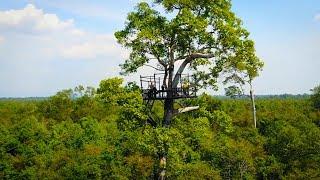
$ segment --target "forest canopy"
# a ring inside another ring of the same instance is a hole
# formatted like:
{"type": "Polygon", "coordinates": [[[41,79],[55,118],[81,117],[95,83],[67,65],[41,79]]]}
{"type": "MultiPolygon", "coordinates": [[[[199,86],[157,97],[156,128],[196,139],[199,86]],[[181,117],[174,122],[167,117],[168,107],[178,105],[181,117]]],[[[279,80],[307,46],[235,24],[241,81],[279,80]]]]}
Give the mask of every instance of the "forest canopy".
{"type": "MultiPolygon", "coordinates": [[[[257,100],[258,120],[258,129],[251,127],[250,101],[245,99],[226,99],[220,100],[212,96],[204,94],[195,99],[185,101],[180,103],[201,105],[199,110],[178,116],[173,120],[171,128],[153,128],[145,123],[147,117],[139,89],[131,84],[123,87],[121,78],[102,80],[98,89],[78,87],[74,90],[64,90],[46,100],[36,101],[0,101],[0,179],[33,179],[37,178],[70,179],[149,179],[157,176],[158,162],[158,155],[165,147],[163,141],[168,141],[170,145],[167,166],[167,179],[304,179],[319,179],[320,158],[320,112],[313,108],[312,102],[307,98],[289,98],[285,99],[265,98],[257,100]]],[[[153,109],[155,114],[161,115],[163,110],[159,102],[153,109]]]]}

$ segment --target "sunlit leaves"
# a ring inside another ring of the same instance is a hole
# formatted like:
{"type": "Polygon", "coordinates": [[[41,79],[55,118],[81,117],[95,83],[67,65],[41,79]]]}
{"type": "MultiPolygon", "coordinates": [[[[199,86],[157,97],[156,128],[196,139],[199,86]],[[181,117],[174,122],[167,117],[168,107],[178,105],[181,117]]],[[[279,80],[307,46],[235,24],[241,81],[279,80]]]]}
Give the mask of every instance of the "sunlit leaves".
{"type": "Polygon", "coordinates": [[[155,59],[164,68],[174,64],[178,60],[184,60],[193,53],[213,54],[213,58],[206,58],[206,61],[196,58],[189,62],[197,78],[198,86],[203,87],[211,86],[216,90],[217,79],[224,70],[236,69],[249,75],[251,79],[257,76],[263,65],[263,63],[255,56],[254,42],[248,39],[249,33],[242,26],[242,22],[231,10],[231,2],[228,0],[153,0],[153,6],[145,2],[139,3],[133,12],[130,12],[127,18],[126,25],[124,29],[115,33],[119,43],[131,50],[130,56],[121,67],[124,74],[136,72],[139,68],[150,62],[151,59],[155,59]],[[156,11],[160,8],[155,8],[156,6],[162,8],[166,11],[156,11]],[[204,65],[208,68],[199,68],[204,65]]]}

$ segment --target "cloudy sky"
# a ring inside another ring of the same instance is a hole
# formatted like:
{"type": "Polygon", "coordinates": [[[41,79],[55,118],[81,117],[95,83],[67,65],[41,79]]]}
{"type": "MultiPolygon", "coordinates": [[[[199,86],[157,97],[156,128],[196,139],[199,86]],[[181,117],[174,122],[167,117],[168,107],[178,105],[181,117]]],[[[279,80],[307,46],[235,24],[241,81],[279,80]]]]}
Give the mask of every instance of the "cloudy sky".
{"type": "MultiPolygon", "coordinates": [[[[118,64],[122,63],[129,53],[117,44],[112,34],[123,27],[127,13],[132,10],[138,0],[120,0],[116,1],[106,0],[28,0],[1,0],[0,7],[0,97],[49,96],[62,89],[74,87],[79,84],[93,86],[97,86],[100,80],[109,77],[118,76],[119,69],[118,64]]],[[[233,0],[233,9],[243,21],[245,26],[251,33],[251,37],[256,43],[257,54],[265,63],[265,67],[260,77],[255,80],[256,94],[309,93],[309,89],[320,83],[320,0],[262,0],[258,1],[246,0],[233,0]]],[[[129,80],[138,80],[138,75],[125,78],[129,80]]],[[[214,94],[222,94],[224,91],[219,91],[214,94]]]]}

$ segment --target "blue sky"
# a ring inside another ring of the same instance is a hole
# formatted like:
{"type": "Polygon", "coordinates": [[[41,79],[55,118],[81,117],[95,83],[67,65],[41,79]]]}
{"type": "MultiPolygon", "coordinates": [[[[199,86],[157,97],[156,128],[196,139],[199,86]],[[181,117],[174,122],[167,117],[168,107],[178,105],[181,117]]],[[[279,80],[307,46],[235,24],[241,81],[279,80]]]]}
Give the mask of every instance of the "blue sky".
{"type": "MultiPolygon", "coordinates": [[[[114,40],[113,33],[122,28],[127,14],[139,0],[120,0],[116,1],[106,0],[67,0],[2,0],[0,6],[0,97],[49,96],[62,89],[75,87],[80,84],[92,86],[97,86],[100,80],[108,77],[117,76],[119,71],[118,65],[127,57],[128,51],[120,47],[114,40]]],[[[233,0],[233,10],[243,21],[244,25],[251,33],[251,38],[255,41],[258,56],[265,62],[265,67],[260,77],[256,79],[255,84],[256,94],[309,93],[309,89],[320,83],[320,0],[259,0],[255,1],[249,0],[233,0]]],[[[125,78],[129,80],[138,80],[138,74],[125,78]]],[[[214,94],[224,94],[222,89],[214,94]]]]}

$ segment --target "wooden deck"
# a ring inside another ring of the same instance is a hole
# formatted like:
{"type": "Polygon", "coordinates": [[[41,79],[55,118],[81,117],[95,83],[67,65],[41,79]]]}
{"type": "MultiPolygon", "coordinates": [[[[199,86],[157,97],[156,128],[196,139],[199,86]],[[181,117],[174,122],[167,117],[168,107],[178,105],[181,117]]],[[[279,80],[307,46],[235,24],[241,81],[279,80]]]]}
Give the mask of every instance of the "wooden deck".
{"type": "Polygon", "coordinates": [[[144,100],[157,100],[174,99],[189,98],[193,98],[197,97],[196,94],[196,89],[194,88],[185,89],[179,88],[175,88],[171,90],[172,92],[172,96],[170,97],[168,96],[169,92],[169,90],[161,90],[143,89],[142,91],[142,95],[144,100]]]}

